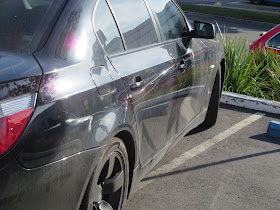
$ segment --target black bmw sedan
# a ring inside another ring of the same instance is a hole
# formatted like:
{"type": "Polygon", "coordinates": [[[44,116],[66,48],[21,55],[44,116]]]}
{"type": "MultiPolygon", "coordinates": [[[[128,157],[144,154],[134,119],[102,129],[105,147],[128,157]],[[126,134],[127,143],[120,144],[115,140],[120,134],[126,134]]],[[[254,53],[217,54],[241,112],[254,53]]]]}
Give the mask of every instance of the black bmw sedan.
{"type": "Polygon", "coordinates": [[[0,209],[6,210],[27,209],[69,210],[74,209],[121,209],[129,195],[140,181],[173,145],[192,129],[201,124],[212,126],[216,121],[225,70],[224,54],[220,46],[215,40],[215,30],[213,24],[196,21],[193,28],[174,0],[0,0],[0,209]]]}

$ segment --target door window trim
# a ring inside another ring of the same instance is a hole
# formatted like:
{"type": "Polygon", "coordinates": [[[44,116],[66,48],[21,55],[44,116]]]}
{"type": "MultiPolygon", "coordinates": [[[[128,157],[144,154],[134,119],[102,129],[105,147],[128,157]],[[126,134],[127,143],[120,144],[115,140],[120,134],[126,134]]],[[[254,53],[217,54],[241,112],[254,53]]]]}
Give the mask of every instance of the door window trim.
{"type": "Polygon", "coordinates": [[[106,3],[111,13],[111,16],[112,14],[114,20],[119,32],[120,36],[121,39],[124,47],[124,51],[127,51],[127,46],[125,42],[123,34],[120,29],[119,24],[116,18],[116,16],[113,9],[112,8],[110,2],[106,0],[104,0],[106,3]]]}
{"type": "Polygon", "coordinates": [[[192,29],[191,25],[190,25],[186,16],[184,12],[181,8],[178,4],[176,4],[178,3],[173,0],[171,0],[175,5],[183,17],[185,21],[188,31],[190,32],[192,29]]]}
{"type": "MultiPolygon", "coordinates": [[[[162,37],[163,36],[159,22],[157,22],[157,18],[155,18],[156,15],[150,6],[150,4],[146,1],[148,0],[143,0],[144,3],[148,12],[157,35],[158,43],[156,43],[132,49],[127,49],[123,34],[120,30],[119,24],[117,20],[110,4],[107,0],[103,0],[107,5],[115,22],[115,24],[117,28],[123,45],[124,50],[125,51],[112,54],[108,54],[105,50],[103,46],[102,44],[101,46],[108,58],[113,58],[117,57],[131,53],[133,53],[151,48],[165,45],[166,43],[170,43],[172,42],[181,40],[181,38],[172,39],[168,40],[163,40],[162,37]]],[[[100,44],[101,42],[97,34],[95,29],[94,24],[95,13],[98,5],[101,0],[97,0],[95,3],[92,18],[92,26],[95,34],[100,44]]],[[[190,28],[188,23],[186,20],[186,18],[180,9],[179,9],[177,4],[172,0],[171,0],[175,5],[183,16],[185,22],[188,29],[190,28]]]]}
{"type": "Polygon", "coordinates": [[[121,34],[121,38],[124,45],[124,48],[125,52],[122,52],[118,54],[123,54],[127,52],[131,52],[140,51],[144,49],[152,47],[160,43],[161,43],[161,38],[159,33],[158,35],[157,27],[158,27],[154,21],[152,14],[151,14],[147,5],[146,0],[142,0],[145,6],[151,20],[153,26],[155,30],[158,43],[156,43],[140,47],[139,47],[132,49],[128,49],[125,41],[123,33],[120,30],[119,24],[117,20],[116,16],[109,1],[108,0],[104,0],[106,1],[109,8],[117,26],[120,34],[121,34]]]}
{"type": "Polygon", "coordinates": [[[163,42],[159,42],[157,43],[148,45],[141,47],[136,48],[127,50],[128,51],[121,52],[116,54],[108,55],[109,58],[113,58],[125,55],[132,53],[134,53],[138,52],[152,48],[158,47],[160,46],[164,46],[164,43],[163,42]]]}
{"type": "MultiPolygon", "coordinates": [[[[155,23],[157,26],[160,33],[160,36],[162,43],[169,43],[171,42],[180,40],[182,37],[179,38],[166,40],[164,36],[164,35],[161,25],[157,16],[155,12],[152,8],[147,0],[143,0],[147,3],[147,5],[149,8],[154,18],[155,22],[155,23]]],[[[176,7],[181,15],[182,15],[183,18],[187,27],[188,33],[192,28],[191,26],[190,28],[189,22],[188,22],[186,17],[182,10],[181,9],[178,5],[174,0],[170,0],[176,7]]]]}
{"type": "Polygon", "coordinates": [[[109,10],[111,13],[113,19],[115,23],[115,25],[119,33],[121,41],[122,41],[122,46],[123,44],[124,53],[126,50],[126,48],[122,34],[120,31],[119,27],[115,18],[110,7],[109,6],[107,1],[105,0],[97,0],[95,3],[92,15],[92,25],[94,33],[99,43],[103,50],[106,54],[108,56],[116,55],[119,54],[123,53],[123,52],[111,54],[111,55],[107,53],[105,49],[104,50],[104,46],[101,43],[99,36],[97,35],[94,22],[95,18],[95,14],[97,9],[100,2],[100,1],[104,1],[107,5],[109,10]]]}
{"type": "Polygon", "coordinates": [[[151,19],[156,32],[156,33],[158,40],[159,44],[161,42],[163,42],[163,40],[161,36],[161,32],[156,20],[152,9],[147,1],[148,0],[143,0],[148,12],[151,19]]]}

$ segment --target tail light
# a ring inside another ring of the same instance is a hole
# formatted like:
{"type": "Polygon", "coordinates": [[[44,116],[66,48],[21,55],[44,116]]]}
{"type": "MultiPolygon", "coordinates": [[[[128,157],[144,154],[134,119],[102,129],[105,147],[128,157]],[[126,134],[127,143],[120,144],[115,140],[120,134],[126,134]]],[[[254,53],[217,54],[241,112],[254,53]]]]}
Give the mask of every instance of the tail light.
{"type": "Polygon", "coordinates": [[[33,112],[35,105],[36,98],[37,94],[30,94],[19,97],[17,97],[4,101],[0,101],[0,156],[4,154],[9,151],[19,138],[24,130],[33,112]]]}

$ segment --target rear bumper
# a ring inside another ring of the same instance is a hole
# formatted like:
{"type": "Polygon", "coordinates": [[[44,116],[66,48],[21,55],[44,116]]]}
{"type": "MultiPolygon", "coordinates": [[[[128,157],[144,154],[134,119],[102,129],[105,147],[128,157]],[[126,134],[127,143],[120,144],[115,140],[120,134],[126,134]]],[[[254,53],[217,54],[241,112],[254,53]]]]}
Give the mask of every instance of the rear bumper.
{"type": "Polygon", "coordinates": [[[7,210],[26,209],[30,210],[35,209],[53,209],[51,210],[60,209],[76,209],[78,208],[87,185],[89,179],[99,162],[103,152],[103,148],[89,150],[41,167],[33,169],[26,169],[21,166],[14,157],[12,153],[8,153],[7,155],[0,159],[0,208],[7,210]]]}

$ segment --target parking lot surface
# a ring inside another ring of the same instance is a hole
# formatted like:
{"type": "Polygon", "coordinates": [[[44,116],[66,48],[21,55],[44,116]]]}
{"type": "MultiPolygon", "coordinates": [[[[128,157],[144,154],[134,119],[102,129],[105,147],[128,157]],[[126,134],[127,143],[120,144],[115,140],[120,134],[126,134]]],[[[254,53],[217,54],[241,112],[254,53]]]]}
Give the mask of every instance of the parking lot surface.
{"type": "Polygon", "coordinates": [[[271,120],[276,120],[280,121],[280,115],[275,115],[260,113],[255,111],[232,107],[225,105],[221,105],[218,118],[217,124],[213,127],[207,130],[201,126],[188,134],[174,147],[168,152],[162,160],[145,178],[138,186],[138,188],[130,197],[125,206],[124,210],[135,209],[192,209],[196,210],[201,209],[217,209],[221,210],[236,209],[279,209],[280,195],[280,139],[267,136],[266,133],[268,125],[271,120]]]}
{"type": "Polygon", "coordinates": [[[261,5],[251,4],[249,0],[195,0],[197,1],[189,0],[175,0],[180,4],[200,5],[209,6],[215,6],[229,8],[245,10],[258,11],[270,13],[280,13],[280,5],[279,3],[267,2],[266,3],[261,5]]]}
{"type": "Polygon", "coordinates": [[[213,23],[216,27],[216,31],[218,32],[219,31],[217,27],[218,24],[220,28],[222,33],[224,34],[226,33],[228,37],[232,38],[237,37],[246,38],[248,42],[248,45],[252,43],[254,41],[260,38],[260,34],[264,32],[268,31],[275,26],[274,24],[260,23],[260,22],[241,20],[242,19],[228,18],[204,14],[189,12],[185,12],[186,16],[192,25],[194,20],[204,21],[213,23]]]}

